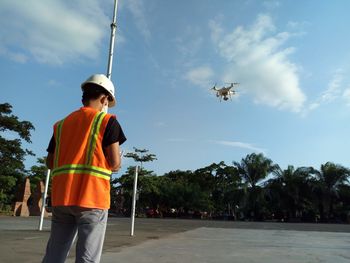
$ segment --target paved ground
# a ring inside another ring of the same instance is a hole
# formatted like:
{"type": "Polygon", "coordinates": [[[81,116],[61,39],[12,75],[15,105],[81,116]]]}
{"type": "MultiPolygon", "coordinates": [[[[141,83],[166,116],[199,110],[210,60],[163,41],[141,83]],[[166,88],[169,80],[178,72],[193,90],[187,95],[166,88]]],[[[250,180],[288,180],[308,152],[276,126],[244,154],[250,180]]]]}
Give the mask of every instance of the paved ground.
{"type": "MultiPolygon", "coordinates": [[[[134,237],[130,237],[130,220],[126,218],[109,218],[104,248],[101,263],[116,262],[189,262],[193,263],[200,262],[272,263],[283,262],[289,263],[310,262],[341,263],[350,262],[350,225],[266,223],[192,220],[158,219],[136,219],[134,237]]],[[[50,224],[49,220],[45,220],[43,232],[37,231],[39,221],[38,217],[21,218],[17,217],[0,217],[0,263],[21,262],[40,262],[43,255],[49,234],[50,224]]],[[[74,249],[72,251],[67,262],[74,262],[74,249]]]]}

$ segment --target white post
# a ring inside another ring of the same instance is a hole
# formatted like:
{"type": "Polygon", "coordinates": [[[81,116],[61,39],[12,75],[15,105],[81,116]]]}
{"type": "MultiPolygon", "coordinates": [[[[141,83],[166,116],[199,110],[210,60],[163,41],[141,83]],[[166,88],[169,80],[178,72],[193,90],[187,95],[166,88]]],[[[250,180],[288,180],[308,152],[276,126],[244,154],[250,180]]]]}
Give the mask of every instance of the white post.
{"type": "Polygon", "coordinates": [[[45,210],[47,195],[48,188],[50,175],[50,169],[48,169],[47,172],[45,183],[44,193],[42,197],[42,204],[40,220],[39,225],[39,229],[37,230],[41,231],[43,226],[43,222],[44,218],[45,210]]]}
{"type": "Polygon", "coordinates": [[[137,188],[138,170],[138,166],[136,166],[135,169],[134,185],[133,190],[132,204],[131,217],[131,229],[130,236],[133,236],[134,234],[134,230],[135,216],[136,200],[137,192],[137,188]]]}
{"type": "Polygon", "coordinates": [[[109,55],[107,71],[107,76],[110,80],[111,79],[112,67],[113,59],[114,47],[116,31],[117,26],[116,21],[117,12],[118,0],[115,0],[114,3],[114,9],[113,20],[111,24],[111,33],[110,40],[109,55]]]}

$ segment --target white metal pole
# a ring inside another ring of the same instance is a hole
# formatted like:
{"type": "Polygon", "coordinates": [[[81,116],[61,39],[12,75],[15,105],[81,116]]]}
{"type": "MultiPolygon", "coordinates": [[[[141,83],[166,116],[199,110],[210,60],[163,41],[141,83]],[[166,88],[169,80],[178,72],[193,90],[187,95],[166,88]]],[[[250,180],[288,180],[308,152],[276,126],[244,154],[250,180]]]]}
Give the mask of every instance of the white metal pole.
{"type": "Polygon", "coordinates": [[[43,226],[43,223],[45,211],[46,202],[48,189],[50,174],[50,169],[48,169],[47,172],[46,176],[44,192],[42,198],[42,204],[40,220],[39,225],[39,229],[37,230],[41,231],[43,226]]]}
{"type": "Polygon", "coordinates": [[[114,9],[113,20],[111,24],[111,33],[110,40],[109,55],[107,71],[107,76],[110,80],[111,78],[112,69],[113,59],[114,47],[117,24],[116,21],[117,12],[118,0],[115,0],[114,3],[114,9]]]}
{"type": "Polygon", "coordinates": [[[133,190],[132,204],[131,217],[131,229],[130,236],[132,236],[134,235],[134,231],[135,215],[136,202],[137,190],[138,171],[138,166],[136,166],[135,169],[134,185],[133,190]]]}

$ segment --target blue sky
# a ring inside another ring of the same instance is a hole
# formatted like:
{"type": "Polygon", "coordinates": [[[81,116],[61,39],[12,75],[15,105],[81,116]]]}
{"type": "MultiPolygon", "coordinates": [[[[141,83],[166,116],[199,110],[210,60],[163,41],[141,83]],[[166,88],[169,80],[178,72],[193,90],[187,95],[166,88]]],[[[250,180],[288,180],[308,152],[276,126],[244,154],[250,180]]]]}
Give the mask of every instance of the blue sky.
{"type": "MultiPolygon", "coordinates": [[[[117,40],[113,66],[112,79],[117,88],[117,106],[109,111],[117,115],[128,139],[122,148],[128,152],[134,147],[150,149],[159,159],[145,166],[160,175],[174,169],[195,169],[224,160],[228,165],[253,152],[262,152],[283,168],[288,165],[320,167],[324,162],[331,161],[348,167],[350,123],[350,71],[349,1],[266,1],[190,0],[186,1],[142,0],[119,0],[117,40]],[[220,103],[209,89],[216,83],[223,85],[227,82],[240,82],[237,95],[230,101],[220,103]]],[[[110,28],[113,11],[113,0],[80,0],[62,1],[54,0],[38,1],[2,0],[0,4],[0,46],[1,102],[12,103],[14,112],[20,119],[31,121],[36,128],[32,135],[32,144],[26,145],[39,157],[46,155],[46,147],[51,136],[53,123],[80,107],[81,92],[80,85],[90,74],[106,73],[110,28]]],[[[35,158],[26,158],[27,168],[35,164],[35,158]]],[[[129,160],[124,160],[123,170],[133,163],[129,160]]]]}

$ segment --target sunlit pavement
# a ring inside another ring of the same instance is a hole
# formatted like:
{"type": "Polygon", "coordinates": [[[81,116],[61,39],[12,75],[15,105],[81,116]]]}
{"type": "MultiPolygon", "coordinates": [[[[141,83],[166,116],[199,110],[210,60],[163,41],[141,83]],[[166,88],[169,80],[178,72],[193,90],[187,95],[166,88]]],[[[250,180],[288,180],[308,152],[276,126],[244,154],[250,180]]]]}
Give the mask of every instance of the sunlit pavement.
{"type": "Polygon", "coordinates": [[[314,232],[279,230],[233,229],[208,228],[197,229],[173,235],[164,239],[148,241],[133,247],[128,247],[117,253],[104,252],[101,262],[109,263],[116,262],[136,262],[140,263],[161,262],[200,262],[255,263],[273,263],[278,262],[289,263],[322,262],[337,263],[350,262],[350,233],[314,232]]]}
{"type": "MultiPolygon", "coordinates": [[[[136,219],[134,237],[130,237],[130,220],[126,218],[109,218],[101,263],[118,262],[202,262],[272,263],[313,262],[337,263],[350,262],[350,225],[342,224],[333,225],[329,224],[297,224],[258,222],[238,222],[199,220],[161,219],[136,219]]],[[[39,217],[24,218],[14,217],[0,217],[0,263],[21,262],[41,262],[50,232],[50,220],[45,219],[43,231],[38,232],[39,217]]],[[[72,249],[67,262],[74,262],[74,249],[72,249]]]]}

